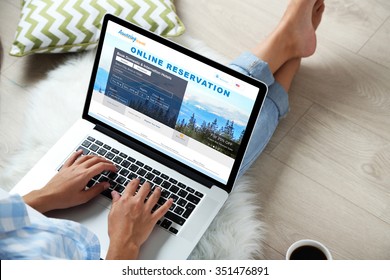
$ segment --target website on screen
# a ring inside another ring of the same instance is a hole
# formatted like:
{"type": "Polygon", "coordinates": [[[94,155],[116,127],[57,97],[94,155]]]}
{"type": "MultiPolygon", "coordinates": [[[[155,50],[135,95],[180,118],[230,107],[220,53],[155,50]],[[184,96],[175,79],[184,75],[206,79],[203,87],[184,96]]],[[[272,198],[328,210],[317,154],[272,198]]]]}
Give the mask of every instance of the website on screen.
{"type": "Polygon", "coordinates": [[[109,21],[98,68],[89,113],[92,116],[160,151],[223,183],[227,182],[251,112],[258,92],[257,88],[221,71],[141,35],[109,21]]]}

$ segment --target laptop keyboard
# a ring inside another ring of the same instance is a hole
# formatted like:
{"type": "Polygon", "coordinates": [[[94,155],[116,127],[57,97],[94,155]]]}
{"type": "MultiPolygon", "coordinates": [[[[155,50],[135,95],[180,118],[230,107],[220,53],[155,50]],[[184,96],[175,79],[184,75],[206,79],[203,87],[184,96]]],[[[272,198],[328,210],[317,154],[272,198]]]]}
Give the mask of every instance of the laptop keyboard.
{"type": "Polygon", "coordinates": [[[110,182],[110,187],[101,194],[112,200],[111,191],[114,190],[121,194],[127,185],[133,179],[140,178],[140,186],[146,181],[150,183],[152,192],[158,185],[161,189],[161,196],[158,202],[153,209],[153,212],[167,201],[167,199],[172,198],[174,202],[170,209],[163,218],[159,220],[157,224],[171,233],[176,235],[204,196],[201,192],[197,191],[181,182],[138,160],[88,135],[77,150],[83,150],[83,155],[91,154],[103,157],[111,161],[117,166],[117,173],[106,171],[94,177],[86,186],[91,187],[100,182],[106,181],[110,182]]]}

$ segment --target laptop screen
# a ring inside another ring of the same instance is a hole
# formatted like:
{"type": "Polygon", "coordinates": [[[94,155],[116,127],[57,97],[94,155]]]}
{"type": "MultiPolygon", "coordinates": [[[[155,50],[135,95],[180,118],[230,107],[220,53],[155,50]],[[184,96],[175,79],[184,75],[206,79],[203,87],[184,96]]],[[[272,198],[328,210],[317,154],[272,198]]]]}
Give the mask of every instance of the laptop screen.
{"type": "Polygon", "coordinates": [[[162,43],[136,31],[112,21],[108,21],[103,40],[98,61],[88,115],[151,147],[164,154],[225,185],[230,176],[253,108],[260,89],[247,82],[162,43]]]}

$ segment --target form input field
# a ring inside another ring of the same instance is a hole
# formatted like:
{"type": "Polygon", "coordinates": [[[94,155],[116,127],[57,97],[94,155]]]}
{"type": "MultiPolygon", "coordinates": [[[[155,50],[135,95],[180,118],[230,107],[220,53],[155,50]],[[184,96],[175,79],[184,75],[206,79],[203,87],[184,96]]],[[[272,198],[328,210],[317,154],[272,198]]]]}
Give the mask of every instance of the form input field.
{"type": "Polygon", "coordinates": [[[133,67],[134,65],[135,64],[125,59],[124,58],[117,55],[116,58],[117,61],[126,65],[130,67],[133,67]]]}

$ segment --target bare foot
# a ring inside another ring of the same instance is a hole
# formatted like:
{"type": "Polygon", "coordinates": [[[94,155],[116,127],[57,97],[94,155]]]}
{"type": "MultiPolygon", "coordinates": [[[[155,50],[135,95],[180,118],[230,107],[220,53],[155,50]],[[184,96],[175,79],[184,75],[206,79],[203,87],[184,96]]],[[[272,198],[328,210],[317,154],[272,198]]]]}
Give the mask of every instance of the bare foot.
{"type": "Polygon", "coordinates": [[[319,8],[322,0],[291,0],[279,24],[273,32],[260,44],[253,50],[254,54],[268,63],[272,73],[275,73],[283,64],[291,59],[296,58],[307,57],[313,54],[316,48],[316,37],[314,23],[318,26],[320,19],[313,19],[313,12],[319,8]]]}
{"type": "MultiPolygon", "coordinates": [[[[281,66],[274,74],[275,79],[285,90],[287,93],[289,90],[293,79],[298,71],[300,66],[301,58],[293,58],[281,66]]],[[[321,21],[324,10],[325,9],[324,0],[317,0],[313,8],[312,13],[312,24],[315,31],[318,27],[321,21]]]]}
{"type": "Polygon", "coordinates": [[[314,7],[317,2],[316,0],[291,0],[281,21],[277,29],[284,34],[288,34],[291,43],[292,51],[296,57],[305,57],[309,56],[313,54],[316,48],[316,39],[315,30],[313,26],[313,13],[314,7]]]}

